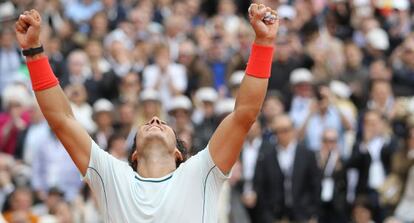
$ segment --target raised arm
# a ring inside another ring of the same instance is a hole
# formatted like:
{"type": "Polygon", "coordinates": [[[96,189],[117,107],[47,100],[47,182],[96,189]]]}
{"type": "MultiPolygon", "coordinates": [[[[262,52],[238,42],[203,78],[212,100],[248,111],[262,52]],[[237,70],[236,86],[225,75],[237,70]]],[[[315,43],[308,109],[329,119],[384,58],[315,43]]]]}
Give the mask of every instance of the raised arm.
{"type": "MultiPolygon", "coordinates": [[[[87,133],[75,119],[68,101],[51,69],[46,57],[42,52],[31,56],[26,56],[26,58],[35,95],[42,112],[53,131],[62,143],[81,173],[85,175],[89,161],[90,156],[91,140],[87,133]]],[[[41,27],[41,18],[39,14],[35,9],[30,11],[26,11],[21,15],[16,23],[16,37],[22,49],[38,48],[41,44],[39,39],[41,27]]]]}
{"type": "Polygon", "coordinates": [[[246,136],[251,126],[255,121],[259,113],[266,93],[273,52],[273,47],[278,28],[278,21],[276,12],[261,4],[252,4],[249,9],[249,16],[250,22],[256,34],[256,38],[254,42],[246,71],[246,75],[243,80],[236,99],[236,104],[233,112],[223,120],[213,135],[210,141],[209,146],[210,151],[213,161],[222,172],[228,173],[238,158],[242,146],[246,136]],[[270,13],[277,19],[265,21],[265,15],[270,13]]]}

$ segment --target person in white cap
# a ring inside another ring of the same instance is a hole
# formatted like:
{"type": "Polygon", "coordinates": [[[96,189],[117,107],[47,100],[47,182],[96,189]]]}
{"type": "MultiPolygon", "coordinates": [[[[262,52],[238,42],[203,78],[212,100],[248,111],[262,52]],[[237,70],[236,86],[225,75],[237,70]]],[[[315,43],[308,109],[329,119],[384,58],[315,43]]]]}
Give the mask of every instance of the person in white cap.
{"type": "Polygon", "coordinates": [[[168,111],[172,119],[171,118],[171,123],[169,123],[173,129],[177,132],[185,131],[186,130],[193,131],[194,129],[193,124],[191,120],[192,104],[189,98],[183,95],[182,95],[172,98],[170,105],[169,111],[168,111]]]}
{"type": "Polygon", "coordinates": [[[199,108],[193,113],[193,121],[197,111],[200,120],[196,123],[195,127],[193,143],[195,149],[199,148],[203,148],[207,145],[209,140],[213,134],[219,123],[216,115],[215,114],[215,104],[218,99],[218,95],[217,91],[213,88],[209,87],[205,87],[199,89],[196,93],[195,98],[199,108]]]}
{"type": "MultiPolygon", "coordinates": [[[[33,88],[40,107],[49,124],[73,160],[83,177],[95,195],[105,222],[118,222],[161,223],[172,222],[191,223],[195,222],[210,223],[217,222],[218,214],[217,204],[220,190],[232,167],[238,159],[244,139],[259,113],[266,93],[274,50],[273,46],[278,30],[277,12],[262,4],[251,4],[248,13],[251,25],[256,35],[244,78],[233,110],[220,124],[211,138],[207,147],[195,155],[186,160],[186,149],[173,130],[168,124],[155,116],[145,124],[139,127],[131,150],[130,165],[115,158],[97,146],[87,133],[75,119],[69,104],[42,50],[40,39],[41,27],[41,16],[36,10],[26,11],[21,15],[16,23],[16,36],[26,58],[33,88]]],[[[164,79],[159,80],[165,85],[164,79]]],[[[161,76],[159,72],[155,79],[161,76]]],[[[164,54],[162,59],[167,59],[164,54]]]]}
{"type": "Polygon", "coordinates": [[[305,68],[299,68],[292,71],[290,78],[290,83],[292,87],[293,92],[293,96],[291,102],[289,114],[296,128],[300,127],[304,123],[306,116],[309,112],[313,94],[312,89],[313,74],[309,70],[305,68]]]}
{"type": "Polygon", "coordinates": [[[97,143],[100,147],[106,149],[108,144],[108,141],[110,137],[113,133],[114,132],[113,125],[113,113],[114,107],[112,103],[108,100],[103,98],[98,100],[93,104],[93,114],[92,118],[96,124],[97,128],[95,132],[92,137],[97,143]]]}

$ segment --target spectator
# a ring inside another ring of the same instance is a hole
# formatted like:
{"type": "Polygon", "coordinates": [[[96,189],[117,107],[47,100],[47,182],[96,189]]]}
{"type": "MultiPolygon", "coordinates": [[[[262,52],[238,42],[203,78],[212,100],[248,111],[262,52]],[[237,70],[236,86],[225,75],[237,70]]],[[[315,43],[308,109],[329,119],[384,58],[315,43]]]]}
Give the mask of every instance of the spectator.
{"type": "Polygon", "coordinates": [[[15,186],[12,181],[11,170],[14,164],[14,160],[11,156],[6,154],[0,153],[0,205],[0,210],[3,210],[4,205],[8,196],[14,191],[15,187],[15,186]]]}
{"type": "Polygon", "coordinates": [[[94,14],[102,9],[102,4],[100,1],[90,0],[73,0],[75,1],[70,1],[66,3],[65,7],[65,13],[68,18],[74,21],[78,24],[80,24],[87,21],[92,18],[94,14]]]}
{"type": "Polygon", "coordinates": [[[19,187],[13,192],[10,198],[10,210],[5,211],[4,214],[4,218],[5,218],[7,222],[20,222],[37,223],[39,222],[39,218],[38,216],[33,214],[31,210],[31,206],[33,205],[33,200],[32,193],[29,188],[21,187],[19,187]]]}
{"type": "Polygon", "coordinates": [[[77,169],[70,157],[64,150],[63,146],[51,131],[49,135],[43,139],[39,139],[42,143],[40,148],[36,148],[36,152],[33,158],[32,165],[33,171],[31,177],[31,184],[36,193],[42,195],[47,194],[50,189],[56,187],[62,191],[65,195],[65,199],[69,201],[73,201],[77,195],[81,187],[81,183],[77,169]]]}
{"type": "Polygon", "coordinates": [[[105,148],[105,149],[109,148],[108,145],[108,141],[110,137],[113,133],[114,131],[113,127],[114,117],[114,113],[113,115],[114,108],[113,104],[109,101],[105,99],[100,99],[94,103],[93,108],[93,119],[96,124],[97,128],[95,132],[93,137],[95,141],[100,147],[101,148],[105,148]]]}
{"type": "Polygon", "coordinates": [[[257,193],[257,204],[260,211],[260,222],[289,221],[306,221],[318,219],[320,194],[320,174],[314,154],[306,148],[299,144],[294,131],[293,121],[286,115],[278,115],[272,122],[272,127],[278,140],[277,146],[271,143],[263,145],[263,154],[258,160],[255,181],[255,189],[257,193]]]}
{"type": "Polygon", "coordinates": [[[306,117],[310,112],[312,99],[313,95],[312,88],[313,75],[308,69],[300,68],[292,71],[290,78],[290,83],[292,86],[293,96],[291,100],[290,109],[289,114],[294,124],[295,128],[299,128],[305,123],[306,117]]]}
{"type": "MultiPolygon", "coordinates": [[[[299,129],[299,138],[304,139],[309,149],[316,151],[320,148],[322,136],[324,130],[329,128],[334,129],[342,136],[344,131],[351,130],[352,126],[351,122],[342,113],[342,111],[337,108],[332,94],[327,86],[322,85],[317,87],[315,92],[316,98],[316,104],[311,105],[312,107],[303,124],[299,129]]],[[[341,137],[339,140],[343,149],[344,143],[344,139],[341,137]]]]}
{"type": "Polygon", "coordinates": [[[336,222],[347,222],[346,211],[346,194],[347,190],[346,173],[346,167],[342,160],[338,144],[339,135],[336,129],[325,129],[322,135],[322,143],[320,151],[319,150],[318,161],[319,167],[322,171],[321,194],[321,214],[319,220],[320,223],[336,222]]]}
{"type": "Polygon", "coordinates": [[[137,105],[139,101],[139,95],[142,88],[142,83],[140,77],[140,76],[133,72],[128,72],[125,76],[121,78],[121,82],[119,86],[119,96],[118,96],[121,101],[127,102],[132,104],[137,105]]]}
{"type": "Polygon", "coordinates": [[[197,50],[195,44],[191,40],[187,40],[182,42],[179,49],[179,53],[178,62],[186,67],[187,72],[188,86],[186,92],[186,96],[191,96],[198,88],[203,87],[213,86],[212,79],[212,75],[210,70],[206,63],[200,58],[196,51],[197,50]]]}
{"type": "Polygon", "coordinates": [[[120,160],[122,160],[126,162],[128,161],[128,152],[126,146],[126,140],[124,136],[116,134],[114,134],[109,138],[108,143],[108,152],[116,158],[120,160]]]}
{"type": "Polygon", "coordinates": [[[0,30],[0,92],[3,92],[5,88],[18,78],[18,75],[16,75],[23,61],[20,55],[19,51],[14,43],[14,38],[13,31],[10,29],[4,28],[6,29],[0,30]]]}
{"type": "Polygon", "coordinates": [[[194,134],[195,132],[193,143],[195,148],[203,148],[208,145],[209,140],[214,132],[218,125],[218,119],[215,113],[215,103],[218,99],[218,95],[215,89],[210,87],[205,87],[198,90],[195,95],[196,108],[193,114],[193,121],[196,123],[194,129],[194,134]]]}
{"type": "Polygon", "coordinates": [[[273,135],[273,131],[271,127],[272,120],[277,116],[285,113],[285,109],[284,102],[280,93],[272,90],[268,92],[263,105],[262,110],[262,122],[261,122],[263,138],[266,140],[271,140],[273,135]]]}
{"type": "Polygon", "coordinates": [[[158,92],[152,89],[146,89],[141,92],[140,97],[140,103],[141,103],[136,120],[137,118],[136,123],[137,125],[141,125],[143,124],[151,118],[155,116],[165,118],[166,116],[167,115],[162,112],[164,111],[161,102],[160,96],[158,92]]]}
{"type": "Polygon", "coordinates": [[[390,173],[391,167],[391,158],[397,147],[396,142],[389,130],[385,119],[377,111],[367,111],[363,117],[363,126],[362,139],[356,142],[348,165],[358,170],[359,174],[356,189],[357,195],[367,196],[373,211],[372,215],[375,221],[381,222],[384,218],[384,213],[379,203],[377,189],[384,183],[386,176],[390,173]]]}
{"type": "Polygon", "coordinates": [[[243,204],[247,210],[250,217],[251,222],[259,222],[260,219],[258,215],[259,211],[256,206],[257,199],[257,195],[254,189],[254,182],[256,166],[256,163],[260,153],[262,152],[261,150],[263,142],[260,123],[258,119],[253,125],[248,133],[246,140],[243,146],[241,154],[242,174],[242,183],[240,192],[241,196],[241,200],[243,204]]]}
{"type": "Polygon", "coordinates": [[[180,131],[188,130],[192,132],[194,128],[193,124],[191,120],[192,104],[188,97],[181,95],[182,96],[177,96],[173,98],[170,104],[169,112],[171,119],[171,125],[173,129],[177,132],[182,132],[180,131]]]}
{"type": "Polygon", "coordinates": [[[69,99],[71,103],[71,106],[75,116],[77,119],[86,130],[91,134],[96,130],[96,125],[93,121],[92,118],[93,112],[92,108],[87,102],[87,98],[88,96],[86,90],[84,86],[80,84],[73,84],[75,85],[70,85],[65,88],[65,92],[69,99]]]}
{"type": "Polygon", "coordinates": [[[16,148],[20,134],[26,129],[30,121],[29,113],[27,109],[31,102],[32,97],[24,86],[20,85],[8,85],[2,93],[2,107],[4,111],[3,113],[0,113],[0,152],[6,153],[12,155],[16,155],[16,148]]]}
{"type": "Polygon", "coordinates": [[[143,83],[144,89],[150,88],[159,91],[161,99],[162,104],[168,108],[170,107],[171,99],[175,96],[184,93],[187,87],[187,78],[185,68],[183,65],[174,63],[170,61],[170,52],[168,46],[164,45],[159,45],[155,50],[155,59],[156,63],[147,67],[143,72],[143,83]]]}

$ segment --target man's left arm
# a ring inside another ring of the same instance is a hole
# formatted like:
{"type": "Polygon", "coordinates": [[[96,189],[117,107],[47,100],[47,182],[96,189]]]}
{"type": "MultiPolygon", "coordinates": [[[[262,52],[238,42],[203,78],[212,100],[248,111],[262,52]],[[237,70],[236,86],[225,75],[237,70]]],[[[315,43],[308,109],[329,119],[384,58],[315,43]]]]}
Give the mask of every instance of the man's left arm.
{"type": "Polygon", "coordinates": [[[249,9],[249,14],[250,22],[256,34],[256,38],[254,42],[246,71],[246,75],[243,80],[238,94],[236,100],[236,104],[233,112],[224,119],[213,135],[209,143],[209,147],[210,153],[215,164],[223,173],[228,173],[238,158],[247,133],[259,114],[266,93],[273,53],[273,46],[278,28],[278,19],[275,11],[261,4],[252,4],[249,9]],[[273,15],[275,19],[269,22],[264,21],[265,15],[273,15]]]}

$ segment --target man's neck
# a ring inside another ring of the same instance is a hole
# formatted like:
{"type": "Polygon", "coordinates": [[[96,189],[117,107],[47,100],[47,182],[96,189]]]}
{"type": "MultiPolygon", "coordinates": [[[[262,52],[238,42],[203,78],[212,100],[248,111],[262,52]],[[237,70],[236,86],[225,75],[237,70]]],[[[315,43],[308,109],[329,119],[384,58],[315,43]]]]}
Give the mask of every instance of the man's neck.
{"type": "Polygon", "coordinates": [[[141,177],[148,178],[159,178],[167,175],[172,172],[176,169],[176,165],[175,158],[170,154],[165,153],[165,151],[161,150],[158,144],[153,144],[155,145],[150,145],[155,148],[146,148],[146,152],[138,161],[137,171],[141,177]]]}

